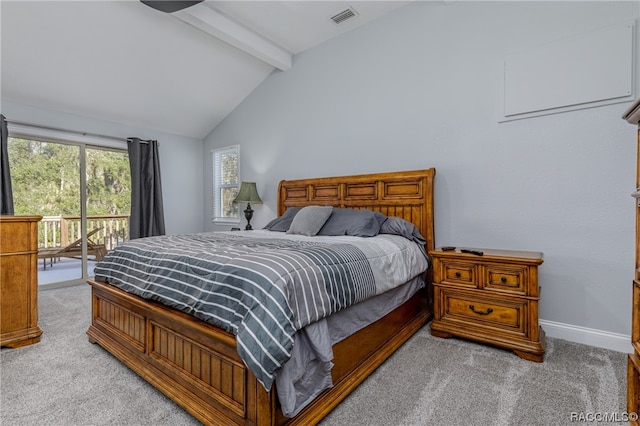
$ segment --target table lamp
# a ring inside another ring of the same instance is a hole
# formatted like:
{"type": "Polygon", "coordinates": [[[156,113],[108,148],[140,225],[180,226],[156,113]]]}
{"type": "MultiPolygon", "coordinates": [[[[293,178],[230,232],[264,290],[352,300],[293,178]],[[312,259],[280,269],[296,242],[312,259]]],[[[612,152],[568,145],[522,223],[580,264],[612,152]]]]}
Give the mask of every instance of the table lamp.
{"type": "Polygon", "coordinates": [[[237,196],[236,197],[233,202],[235,203],[240,202],[247,202],[247,207],[244,211],[245,217],[247,220],[246,230],[252,230],[252,226],[250,225],[250,221],[253,215],[253,210],[251,207],[251,203],[258,204],[262,204],[262,201],[258,195],[255,182],[245,182],[243,181],[237,196]]]}

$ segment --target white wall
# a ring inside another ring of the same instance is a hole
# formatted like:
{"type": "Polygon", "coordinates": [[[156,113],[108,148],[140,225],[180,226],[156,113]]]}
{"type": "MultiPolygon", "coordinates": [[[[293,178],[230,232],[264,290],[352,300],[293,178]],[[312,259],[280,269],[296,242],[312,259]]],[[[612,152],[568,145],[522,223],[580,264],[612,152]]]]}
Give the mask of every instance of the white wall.
{"type": "MultiPolygon", "coordinates": [[[[323,44],[296,57],[292,71],[274,73],[204,140],[205,220],[211,217],[210,150],[234,144],[241,145],[242,180],[255,180],[265,205],[257,206],[253,223],[257,228],[275,216],[278,180],[436,167],[436,244],[542,251],[546,256],[539,275],[543,290],[539,313],[548,333],[555,323],[584,332],[601,331],[627,342],[630,331],[630,294],[634,263],[634,206],[630,194],[635,188],[635,130],[620,118],[629,102],[499,124],[501,61],[504,56],[566,37],[633,20],[640,17],[638,2],[436,2],[416,2],[400,9],[385,18],[323,44]]],[[[207,229],[217,229],[207,221],[207,229]]]]}
{"type": "Polygon", "coordinates": [[[203,173],[201,165],[202,149],[202,141],[152,130],[128,126],[119,124],[16,103],[2,99],[2,112],[8,120],[12,120],[65,129],[125,138],[130,137],[139,137],[143,139],[155,139],[159,141],[160,163],[162,179],[166,232],[170,234],[201,232],[203,228],[203,173]]]}

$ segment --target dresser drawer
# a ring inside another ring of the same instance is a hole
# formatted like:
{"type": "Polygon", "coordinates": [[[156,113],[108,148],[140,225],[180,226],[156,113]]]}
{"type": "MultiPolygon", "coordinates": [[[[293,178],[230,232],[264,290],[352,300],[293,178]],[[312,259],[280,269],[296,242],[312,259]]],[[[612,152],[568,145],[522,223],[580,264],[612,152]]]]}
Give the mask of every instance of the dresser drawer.
{"type": "Polygon", "coordinates": [[[483,285],[485,289],[522,295],[528,295],[528,288],[527,268],[519,266],[495,265],[486,265],[484,268],[484,276],[483,285]]]}
{"type": "Polygon", "coordinates": [[[38,250],[37,229],[37,222],[29,222],[3,221],[0,230],[0,237],[1,247],[0,254],[5,255],[16,253],[34,252],[38,250]]]}
{"type": "Polygon", "coordinates": [[[442,260],[440,271],[442,275],[441,280],[442,283],[454,284],[477,288],[479,282],[478,277],[478,269],[479,267],[476,263],[442,260]]]}
{"type": "Polygon", "coordinates": [[[461,329],[474,329],[492,333],[504,333],[521,338],[526,338],[528,333],[527,317],[529,301],[525,299],[518,299],[495,297],[486,297],[486,293],[481,294],[454,290],[440,287],[436,292],[440,309],[436,316],[441,323],[449,323],[454,324],[461,329]]]}

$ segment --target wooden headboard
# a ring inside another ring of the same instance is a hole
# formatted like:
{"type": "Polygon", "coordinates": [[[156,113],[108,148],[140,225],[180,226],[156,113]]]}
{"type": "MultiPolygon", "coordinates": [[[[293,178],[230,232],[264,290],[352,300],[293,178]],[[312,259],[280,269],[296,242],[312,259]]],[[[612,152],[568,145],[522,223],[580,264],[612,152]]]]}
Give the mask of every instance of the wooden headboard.
{"type": "Polygon", "coordinates": [[[434,228],[433,183],[436,168],[425,169],[421,170],[385,173],[280,181],[278,193],[278,215],[282,215],[288,207],[302,207],[310,205],[330,205],[336,207],[374,210],[386,215],[400,217],[415,224],[426,240],[426,250],[435,249],[434,228]]]}

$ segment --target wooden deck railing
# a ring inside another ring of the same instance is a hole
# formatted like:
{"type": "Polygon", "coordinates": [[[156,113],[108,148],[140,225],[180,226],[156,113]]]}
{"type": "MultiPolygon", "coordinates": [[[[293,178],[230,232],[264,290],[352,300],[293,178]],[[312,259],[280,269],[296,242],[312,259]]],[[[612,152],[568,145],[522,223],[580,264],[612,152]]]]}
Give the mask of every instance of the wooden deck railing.
{"type": "MultiPolygon", "coordinates": [[[[65,247],[69,244],[81,238],[80,216],[45,216],[39,224],[39,248],[48,248],[65,247]]],[[[129,230],[129,215],[87,216],[87,231],[88,233],[95,229],[100,228],[90,239],[97,244],[105,244],[108,251],[117,246],[120,242],[128,240],[129,230]]]]}

